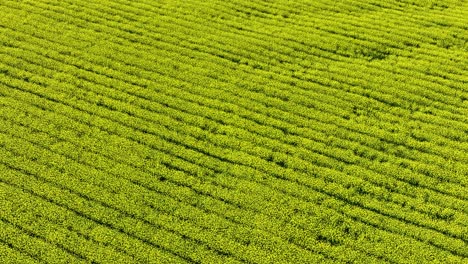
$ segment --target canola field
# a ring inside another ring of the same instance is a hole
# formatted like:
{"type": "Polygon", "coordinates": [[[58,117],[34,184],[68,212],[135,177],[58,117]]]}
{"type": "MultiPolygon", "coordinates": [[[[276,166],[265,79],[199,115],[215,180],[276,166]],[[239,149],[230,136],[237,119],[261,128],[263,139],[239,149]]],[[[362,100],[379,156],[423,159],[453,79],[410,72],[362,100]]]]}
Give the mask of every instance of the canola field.
{"type": "Polygon", "coordinates": [[[236,0],[0,0],[0,263],[297,263],[468,263],[468,0],[393,0],[236,0]]]}

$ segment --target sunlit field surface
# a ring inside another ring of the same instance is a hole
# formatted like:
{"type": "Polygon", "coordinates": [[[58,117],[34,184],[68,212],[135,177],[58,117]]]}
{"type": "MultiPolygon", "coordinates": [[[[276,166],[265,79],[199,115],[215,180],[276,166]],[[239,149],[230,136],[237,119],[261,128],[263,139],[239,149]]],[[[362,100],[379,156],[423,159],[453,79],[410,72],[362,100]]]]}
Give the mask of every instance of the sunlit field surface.
{"type": "Polygon", "coordinates": [[[455,0],[436,1],[408,0],[291,0],[183,0],[0,0],[0,263],[276,263],[468,263],[468,1],[455,0]]]}

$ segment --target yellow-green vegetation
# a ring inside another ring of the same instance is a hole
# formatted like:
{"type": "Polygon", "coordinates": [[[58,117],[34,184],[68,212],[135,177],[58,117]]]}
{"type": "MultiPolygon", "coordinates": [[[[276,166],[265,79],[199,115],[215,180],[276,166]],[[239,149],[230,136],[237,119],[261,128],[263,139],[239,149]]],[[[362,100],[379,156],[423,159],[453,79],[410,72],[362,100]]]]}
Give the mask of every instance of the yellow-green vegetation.
{"type": "Polygon", "coordinates": [[[238,0],[0,0],[0,263],[389,263],[468,263],[468,2],[459,0],[347,0],[238,0]]]}

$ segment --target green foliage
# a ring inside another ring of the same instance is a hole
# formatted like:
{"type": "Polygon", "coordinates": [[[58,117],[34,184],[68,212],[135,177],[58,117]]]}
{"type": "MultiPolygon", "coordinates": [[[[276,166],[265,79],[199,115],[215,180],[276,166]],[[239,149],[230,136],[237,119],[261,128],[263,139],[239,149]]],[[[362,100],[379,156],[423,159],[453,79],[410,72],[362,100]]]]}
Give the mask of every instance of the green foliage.
{"type": "Polygon", "coordinates": [[[462,4],[451,1],[219,1],[152,1],[148,0],[58,1],[5,1],[0,4],[0,249],[0,263],[433,263],[463,263],[468,257],[468,128],[466,39],[467,21],[462,4]]]}

